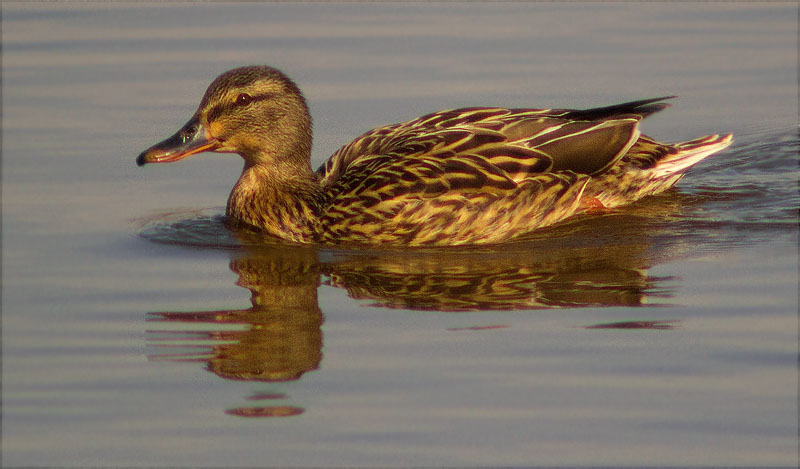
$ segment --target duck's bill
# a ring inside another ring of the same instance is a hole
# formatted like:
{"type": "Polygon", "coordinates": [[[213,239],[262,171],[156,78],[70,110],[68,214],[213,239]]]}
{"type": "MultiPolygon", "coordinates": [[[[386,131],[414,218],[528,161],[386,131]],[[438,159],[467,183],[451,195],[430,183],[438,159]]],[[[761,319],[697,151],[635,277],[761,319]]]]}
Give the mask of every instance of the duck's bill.
{"type": "Polygon", "coordinates": [[[220,147],[220,142],[209,136],[205,128],[194,117],[182,128],[177,133],[161,142],[151,147],[143,152],[137,157],[136,161],[139,166],[149,163],[165,163],[174,162],[195,154],[207,151],[213,151],[220,147]]]}

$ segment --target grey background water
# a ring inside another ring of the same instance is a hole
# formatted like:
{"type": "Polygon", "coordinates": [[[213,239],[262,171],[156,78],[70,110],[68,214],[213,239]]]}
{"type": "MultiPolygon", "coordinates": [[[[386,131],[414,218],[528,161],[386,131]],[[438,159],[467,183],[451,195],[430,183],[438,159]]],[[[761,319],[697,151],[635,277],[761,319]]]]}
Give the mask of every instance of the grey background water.
{"type": "Polygon", "coordinates": [[[797,461],[797,180],[797,7],[793,3],[519,4],[80,4],[2,3],[2,456],[4,465],[384,465],[561,464],[794,465],[797,461]],[[133,160],[140,151],[176,130],[193,111],[210,80],[230,67],[254,63],[276,65],[298,81],[308,99],[315,122],[314,166],[346,142],[370,128],[446,108],[470,105],[586,107],[663,95],[679,95],[674,107],[647,120],[643,131],[668,142],[719,132],[735,132],[735,145],[692,169],[677,190],[619,213],[582,220],[509,247],[473,252],[398,253],[246,248],[221,227],[218,216],[242,164],[233,155],[202,155],[176,164],[137,168],[133,160]],[[481,295],[459,296],[458,287],[483,284],[481,295]]]}

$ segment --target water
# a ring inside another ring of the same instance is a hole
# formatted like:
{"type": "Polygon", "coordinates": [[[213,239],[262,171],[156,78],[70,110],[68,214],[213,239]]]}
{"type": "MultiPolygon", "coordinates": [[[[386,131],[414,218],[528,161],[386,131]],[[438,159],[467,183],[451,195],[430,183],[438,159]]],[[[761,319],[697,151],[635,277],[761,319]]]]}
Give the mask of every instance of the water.
{"type": "Polygon", "coordinates": [[[504,4],[388,5],[196,4],[3,4],[2,449],[4,465],[266,466],[279,465],[794,465],[797,460],[797,215],[798,207],[797,7],[789,4],[504,4]],[[667,141],[733,131],[735,145],[693,168],[677,189],[615,213],[581,218],[500,248],[416,250],[342,250],[277,246],[252,233],[229,231],[221,221],[222,206],[242,166],[235,156],[204,155],[171,165],[136,168],[135,155],[184,124],[212,79],[227,68],[252,63],[276,65],[298,81],[309,101],[315,122],[314,166],[366,129],[446,108],[474,105],[586,107],[677,93],[674,107],[646,120],[644,132],[667,141]]]}

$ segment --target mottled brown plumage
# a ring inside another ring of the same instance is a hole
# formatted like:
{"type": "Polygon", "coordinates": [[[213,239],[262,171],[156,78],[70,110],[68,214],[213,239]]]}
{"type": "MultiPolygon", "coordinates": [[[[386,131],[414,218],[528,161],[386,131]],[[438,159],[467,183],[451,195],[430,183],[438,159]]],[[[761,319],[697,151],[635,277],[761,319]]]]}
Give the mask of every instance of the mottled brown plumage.
{"type": "Polygon", "coordinates": [[[202,151],[233,152],[242,155],[246,165],[228,200],[227,215],[232,219],[292,242],[337,244],[448,245],[502,242],[558,222],[593,207],[617,207],[670,188],[691,165],[731,144],[732,135],[715,135],[679,144],[662,144],[639,134],[639,120],[668,106],[658,98],[587,110],[468,108],[433,113],[411,121],[374,129],[341,148],[315,173],[310,168],[311,119],[304,99],[296,85],[279,71],[262,65],[234,69],[218,77],[210,86],[194,116],[177,134],[141,153],[137,163],[171,162],[202,151]]]}

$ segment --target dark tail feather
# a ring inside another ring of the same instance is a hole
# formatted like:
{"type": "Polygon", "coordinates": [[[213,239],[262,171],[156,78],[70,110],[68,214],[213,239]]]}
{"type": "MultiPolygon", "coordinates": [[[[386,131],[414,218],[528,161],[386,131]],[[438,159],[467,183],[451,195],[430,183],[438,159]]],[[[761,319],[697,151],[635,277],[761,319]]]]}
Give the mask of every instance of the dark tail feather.
{"type": "Polygon", "coordinates": [[[638,116],[642,119],[654,113],[662,110],[671,106],[670,104],[661,102],[665,100],[674,98],[677,96],[666,96],[664,97],[654,98],[629,102],[610,106],[583,110],[573,110],[568,112],[564,117],[571,119],[582,120],[593,120],[624,116],[638,116]]]}

